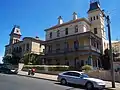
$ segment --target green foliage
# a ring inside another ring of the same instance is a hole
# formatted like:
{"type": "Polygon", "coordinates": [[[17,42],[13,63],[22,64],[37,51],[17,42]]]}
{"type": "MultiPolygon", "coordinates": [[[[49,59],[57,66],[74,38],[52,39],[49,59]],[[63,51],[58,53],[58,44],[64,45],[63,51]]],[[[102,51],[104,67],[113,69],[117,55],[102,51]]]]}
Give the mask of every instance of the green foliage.
{"type": "Polygon", "coordinates": [[[34,68],[37,70],[45,70],[47,67],[48,71],[68,71],[69,70],[69,66],[63,66],[57,65],[53,66],[51,65],[47,66],[41,65],[24,65],[23,69],[27,69],[34,68]]]}
{"type": "Polygon", "coordinates": [[[84,65],[82,68],[82,70],[89,71],[93,69],[92,66],[88,65],[84,65]]]}
{"type": "Polygon", "coordinates": [[[50,67],[49,66],[48,71],[65,71],[69,70],[69,67],[63,67],[58,66],[54,67],[50,67]]]}
{"type": "Polygon", "coordinates": [[[32,65],[30,64],[34,65],[39,64],[40,59],[39,61],[40,56],[36,54],[30,53],[32,54],[27,53],[29,54],[25,54],[23,58],[24,64],[27,65],[32,65]]]}
{"type": "Polygon", "coordinates": [[[9,63],[13,65],[18,65],[20,58],[17,56],[13,54],[12,55],[8,55],[3,58],[3,62],[5,63],[9,63]]]}
{"type": "Polygon", "coordinates": [[[110,68],[110,58],[109,54],[110,50],[109,49],[105,49],[104,53],[105,54],[100,56],[101,62],[102,69],[103,67],[105,70],[109,70],[110,68]]]}

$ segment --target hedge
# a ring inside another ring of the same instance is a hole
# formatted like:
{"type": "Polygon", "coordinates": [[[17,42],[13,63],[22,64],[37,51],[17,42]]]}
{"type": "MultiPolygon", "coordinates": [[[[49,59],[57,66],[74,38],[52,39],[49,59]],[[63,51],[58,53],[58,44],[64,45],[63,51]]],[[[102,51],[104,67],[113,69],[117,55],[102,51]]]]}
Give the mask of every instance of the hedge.
{"type": "Polygon", "coordinates": [[[23,70],[26,69],[35,68],[37,70],[42,70],[55,71],[65,71],[69,70],[69,66],[57,65],[24,65],[23,70]]]}

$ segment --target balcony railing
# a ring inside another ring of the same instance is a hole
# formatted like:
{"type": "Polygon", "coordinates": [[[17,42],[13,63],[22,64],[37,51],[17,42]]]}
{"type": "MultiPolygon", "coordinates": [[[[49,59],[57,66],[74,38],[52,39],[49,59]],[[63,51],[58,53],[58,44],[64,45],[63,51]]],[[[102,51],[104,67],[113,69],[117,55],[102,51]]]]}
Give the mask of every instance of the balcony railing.
{"type": "Polygon", "coordinates": [[[91,46],[91,48],[92,50],[97,52],[100,53],[100,49],[94,48],[96,47],[91,46]]]}
{"type": "MultiPolygon", "coordinates": [[[[90,50],[90,47],[88,46],[81,46],[77,48],[72,47],[74,48],[68,48],[62,49],[58,49],[46,52],[44,53],[47,54],[62,54],[66,53],[77,52],[78,50],[78,52],[82,50],[90,50]]],[[[95,48],[95,47],[92,46],[91,48],[92,50],[97,52],[100,53],[100,50],[95,48]]]]}

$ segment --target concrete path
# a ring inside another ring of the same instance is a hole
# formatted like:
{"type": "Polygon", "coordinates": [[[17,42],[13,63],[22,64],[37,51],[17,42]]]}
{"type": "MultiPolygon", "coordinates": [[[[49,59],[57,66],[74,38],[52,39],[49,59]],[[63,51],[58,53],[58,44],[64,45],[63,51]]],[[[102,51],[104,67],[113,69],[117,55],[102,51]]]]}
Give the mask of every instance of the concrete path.
{"type": "MultiPolygon", "coordinates": [[[[41,79],[49,80],[53,81],[57,81],[57,75],[51,75],[47,74],[35,73],[35,75],[33,76],[28,76],[27,73],[28,72],[23,71],[19,71],[18,75],[26,76],[29,77],[41,79]]],[[[105,81],[106,83],[106,88],[108,88],[108,90],[120,90],[120,83],[116,83],[118,82],[114,83],[116,84],[116,88],[115,89],[111,88],[112,86],[111,87],[111,82],[107,81],[105,81]]]]}

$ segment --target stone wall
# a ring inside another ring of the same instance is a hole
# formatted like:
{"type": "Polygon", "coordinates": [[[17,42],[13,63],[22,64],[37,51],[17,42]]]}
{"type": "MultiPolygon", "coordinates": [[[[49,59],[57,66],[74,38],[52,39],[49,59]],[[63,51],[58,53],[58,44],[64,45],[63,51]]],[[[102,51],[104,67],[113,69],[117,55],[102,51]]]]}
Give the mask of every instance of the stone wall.
{"type": "MultiPolygon", "coordinates": [[[[105,71],[95,70],[97,71],[93,71],[86,73],[91,77],[98,78],[104,80],[110,81],[111,79],[111,72],[109,71],[105,71]]],[[[120,72],[115,72],[115,80],[116,82],[120,82],[120,72]]]]}

